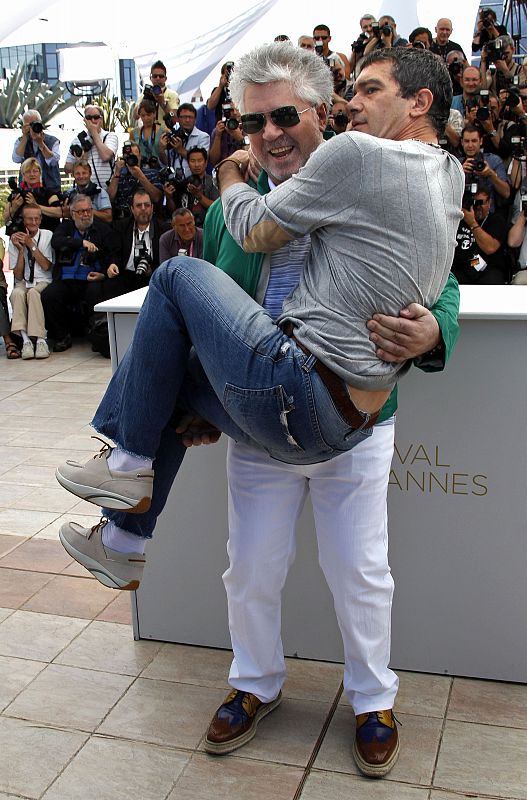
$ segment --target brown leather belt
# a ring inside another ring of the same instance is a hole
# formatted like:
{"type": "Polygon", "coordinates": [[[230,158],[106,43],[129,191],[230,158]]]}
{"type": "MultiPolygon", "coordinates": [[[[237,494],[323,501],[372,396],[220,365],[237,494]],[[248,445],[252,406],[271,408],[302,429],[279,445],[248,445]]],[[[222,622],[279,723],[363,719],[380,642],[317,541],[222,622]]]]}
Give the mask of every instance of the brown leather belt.
{"type": "Polygon", "coordinates": [[[370,414],[366,424],[364,418],[354,404],[349,395],[347,389],[346,384],[322,362],[307,349],[294,335],[294,329],[291,323],[286,323],[282,326],[285,334],[291,338],[306,355],[315,357],[314,367],[323,382],[331,397],[337,409],[345,421],[354,429],[369,428],[375,424],[379,415],[379,411],[370,414]]]}

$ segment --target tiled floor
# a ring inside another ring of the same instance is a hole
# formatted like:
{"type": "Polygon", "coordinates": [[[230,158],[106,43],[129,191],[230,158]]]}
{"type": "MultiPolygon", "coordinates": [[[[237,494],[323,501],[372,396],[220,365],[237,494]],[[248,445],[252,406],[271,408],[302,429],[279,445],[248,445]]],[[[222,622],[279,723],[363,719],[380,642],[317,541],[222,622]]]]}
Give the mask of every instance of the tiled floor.
{"type": "Polygon", "coordinates": [[[256,739],[230,757],[216,758],[205,755],[201,742],[211,715],[225,694],[229,655],[225,651],[133,640],[129,596],[102,587],[66,555],[56,538],[63,519],[76,519],[86,524],[97,521],[96,509],[64,492],[53,479],[54,466],[67,455],[86,456],[94,450],[87,423],[109,377],[109,363],[77,343],[72,350],[41,362],[8,362],[0,348],[0,410],[3,420],[0,448],[0,798],[45,798],[51,800],[117,800],[134,797],[144,800],[279,800],[457,800],[461,797],[527,799],[527,686],[401,672],[397,707],[402,743],[401,758],[387,780],[376,782],[359,777],[351,755],[354,716],[341,693],[341,665],[291,660],[282,706],[261,724],[256,739]]]}

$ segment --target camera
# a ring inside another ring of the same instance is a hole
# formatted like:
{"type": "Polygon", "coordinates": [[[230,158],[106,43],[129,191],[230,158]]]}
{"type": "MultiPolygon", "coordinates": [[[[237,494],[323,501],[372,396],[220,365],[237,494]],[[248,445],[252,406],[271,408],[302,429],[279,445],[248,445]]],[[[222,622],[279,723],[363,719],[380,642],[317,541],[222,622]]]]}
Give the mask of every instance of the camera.
{"type": "Polygon", "coordinates": [[[344,111],[339,111],[331,117],[334,123],[334,127],[343,130],[346,128],[349,121],[347,116],[344,111]]]}
{"type": "Polygon", "coordinates": [[[176,111],[170,111],[165,114],[163,118],[165,126],[171,131],[177,124],[177,115],[176,111]]]}
{"type": "Polygon", "coordinates": [[[451,78],[459,77],[463,70],[463,63],[457,57],[452,60],[448,66],[448,68],[451,78]]]}
{"type": "Polygon", "coordinates": [[[42,123],[38,121],[35,121],[30,123],[30,127],[33,132],[33,133],[38,134],[42,133],[44,129],[44,127],[42,123]]]}
{"type": "Polygon", "coordinates": [[[523,215],[527,215],[527,194],[523,190],[520,196],[521,206],[521,211],[525,214],[523,215]]]}
{"type": "Polygon", "coordinates": [[[508,91],[507,95],[503,103],[504,107],[511,109],[516,107],[521,101],[519,90],[515,87],[511,87],[508,91]]]}
{"type": "Polygon", "coordinates": [[[483,10],[482,15],[483,27],[488,28],[492,27],[495,24],[493,15],[488,11],[490,10],[483,10]]]}
{"type": "Polygon", "coordinates": [[[477,109],[476,114],[476,119],[480,121],[485,121],[489,119],[490,119],[490,108],[487,106],[482,106],[477,109]]]}
{"type": "Polygon", "coordinates": [[[380,26],[380,33],[385,36],[389,36],[393,33],[393,29],[390,25],[385,23],[381,28],[380,26]]]}
{"type": "Polygon", "coordinates": [[[498,37],[497,39],[492,40],[488,42],[486,46],[487,60],[489,63],[504,59],[504,52],[502,44],[502,40],[498,37]]]}
{"type": "Polygon", "coordinates": [[[362,52],[365,48],[368,38],[367,34],[361,33],[357,40],[351,44],[352,51],[358,52],[362,52]]]}
{"type": "Polygon", "coordinates": [[[126,141],[123,146],[122,157],[127,167],[132,167],[139,166],[139,157],[132,152],[132,144],[130,141],[126,141]]]}
{"type": "Polygon", "coordinates": [[[234,62],[232,61],[228,61],[230,62],[226,62],[224,66],[226,75],[230,79],[231,74],[233,69],[234,69],[234,62]]]}
{"type": "Polygon", "coordinates": [[[92,149],[93,145],[88,139],[88,135],[86,131],[82,131],[76,136],[80,144],[72,144],[70,147],[70,153],[77,158],[81,158],[84,153],[88,153],[92,149]]]}
{"type": "Polygon", "coordinates": [[[240,125],[239,121],[235,118],[228,118],[225,123],[225,127],[229,130],[234,130],[238,129],[240,125]]]}
{"type": "Polygon", "coordinates": [[[158,178],[162,185],[168,185],[173,187],[176,191],[181,192],[185,191],[188,182],[185,177],[184,172],[181,168],[177,168],[175,171],[169,167],[165,167],[158,173],[158,178]]]}
{"type": "Polygon", "coordinates": [[[161,86],[157,85],[153,85],[145,84],[143,92],[143,98],[151,100],[155,102],[156,98],[161,94],[163,90],[161,86]]]}
{"type": "Polygon", "coordinates": [[[190,134],[185,131],[181,126],[176,128],[172,128],[169,137],[167,146],[173,148],[177,147],[174,140],[177,138],[181,140],[183,147],[185,147],[187,143],[190,134]]]}
{"type": "Polygon", "coordinates": [[[92,198],[96,196],[101,193],[101,189],[97,185],[90,181],[85,187],[74,186],[68,190],[64,194],[64,198],[70,201],[77,194],[82,194],[88,197],[92,198]]]}
{"type": "Polygon", "coordinates": [[[136,242],[134,248],[134,269],[137,276],[144,276],[151,273],[152,259],[147,249],[146,244],[142,239],[141,241],[136,242]]]}
{"type": "Polygon", "coordinates": [[[321,56],[323,55],[323,46],[324,48],[323,40],[319,39],[315,41],[315,51],[316,55],[321,56]]]}
{"type": "Polygon", "coordinates": [[[23,222],[20,218],[15,218],[14,220],[10,220],[5,226],[5,232],[6,236],[11,237],[13,234],[21,232],[24,233],[26,232],[26,228],[23,222]]]}
{"type": "Polygon", "coordinates": [[[191,185],[197,188],[201,188],[202,184],[202,179],[197,175],[192,175],[186,180],[187,185],[191,185]]]}
{"type": "MultiPolygon", "coordinates": [[[[80,261],[80,265],[88,267],[94,267],[98,261],[99,256],[98,252],[90,252],[87,250],[83,250],[80,261]]],[[[70,261],[66,263],[71,263],[70,261]]]]}
{"type": "Polygon", "coordinates": [[[490,101],[489,89],[481,89],[479,93],[480,101],[481,105],[484,106],[488,106],[490,101]]]}
{"type": "Polygon", "coordinates": [[[66,246],[60,249],[56,254],[57,262],[56,262],[58,266],[67,266],[71,265],[74,261],[76,253],[72,248],[66,246]]]}
{"type": "Polygon", "coordinates": [[[462,200],[462,208],[468,211],[472,209],[474,204],[474,199],[476,194],[478,190],[478,186],[473,176],[467,174],[465,182],[465,188],[462,200]]]}
{"type": "Polygon", "coordinates": [[[148,168],[157,170],[160,168],[160,164],[159,159],[155,156],[151,156],[147,158],[141,160],[141,168],[148,168]]]}
{"type": "Polygon", "coordinates": [[[512,156],[517,160],[525,162],[527,160],[525,153],[526,138],[522,136],[511,136],[512,156]]]}
{"type": "Polygon", "coordinates": [[[474,172],[481,172],[486,168],[486,163],[484,158],[484,154],[480,151],[472,157],[473,168],[474,172]]]}
{"type": "Polygon", "coordinates": [[[380,37],[380,26],[378,22],[374,22],[371,27],[372,29],[372,34],[377,37],[380,37]]]}

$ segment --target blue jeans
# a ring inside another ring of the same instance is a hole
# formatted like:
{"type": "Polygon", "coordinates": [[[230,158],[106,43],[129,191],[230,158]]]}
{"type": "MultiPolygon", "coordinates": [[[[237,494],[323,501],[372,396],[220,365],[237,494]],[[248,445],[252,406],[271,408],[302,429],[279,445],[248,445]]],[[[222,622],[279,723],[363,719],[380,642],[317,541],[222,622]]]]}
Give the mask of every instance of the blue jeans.
{"type": "Polygon", "coordinates": [[[371,434],[366,414],[364,427],[355,430],[344,420],[315,369],[316,357],[304,353],[233,280],[205,261],[179,256],[166,262],[154,272],[137,324],[132,343],[111,381],[93,420],[95,429],[115,442],[126,451],[154,459],[155,478],[152,505],[148,513],[137,515],[105,510],[105,514],[121,527],[144,537],[150,536],[163,507],[186,450],[174,429],[173,416],[192,409],[234,439],[263,449],[273,458],[292,464],[306,464],[326,461],[351,448],[371,434]],[[189,356],[193,345],[199,363],[189,356]]]}

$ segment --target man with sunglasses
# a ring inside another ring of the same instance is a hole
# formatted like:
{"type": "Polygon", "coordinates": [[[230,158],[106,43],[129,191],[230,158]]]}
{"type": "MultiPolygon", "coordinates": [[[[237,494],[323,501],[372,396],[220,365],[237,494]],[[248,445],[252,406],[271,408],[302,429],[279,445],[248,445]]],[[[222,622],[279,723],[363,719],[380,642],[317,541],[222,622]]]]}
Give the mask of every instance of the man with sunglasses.
{"type": "MultiPolygon", "coordinates": [[[[166,67],[162,61],[158,60],[151,66],[150,77],[152,84],[152,89],[148,91],[148,98],[156,103],[157,111],[156,122],[159,124],[164,124],[164,115],[171,111],[175,111],[179,107],[180,101],[178,93],[166,86],[167,78],[166,67]]],[[[143,91],[138,100],[134,113],[135,118],[139,119],[139,105],[146,95],[143,91]]]]}
{"type": "Polygon", "coordinates": [[[85,161],[89,163],[91,170],[91,179],[101,189],[107,189],[107,185],[112,175],[115,157],[118,149],[118,139],[117,134],[103,130],[103,114],[102,109],[94,105],[86,105],[84,111],[84,120],[86,130],[77,135],[72,141],[64,166],[65,172],[72,173],[75,164],[85,161]]]}
{"type": "MultiPolygon", "coordinates": [[[[386,557],[386,492],[393,445],[393,417],[396,401],[393,393],[373,430],[348,453],[343,451],[331,462],[289,467],[252,447],[244,435],[234,437],[245,443],[230,447],[231,512],[230,569],[225,575],[235,655],[230,681],[235,691],[218,712],[207,734],[207,748],[217,753],[232,751],[252,738],[259,720],[278,704],[285,673],[280,638],[280,592],[294,552],[294,527],[309,484],[317,511],[317,529],[323,567],[334,596],[346,652],[346,689],[358,715],[363,745],[379,736],[385,740],[369,757],[368,774],[383,775],[394,765],[398,750],[397,732],[390,711],[397,688],[397,677],[388,669],[390,613],[392,584],[386,557]]],[[[262,194],[297,173],[321,143],[331,94],[331,77],[318,59],[286,45],[260,47],[262,60],[254,59],[252,108],[245,97],[245,121],[251,132],[253,152],[264,168],[258,183],[262,194]],[[295,95],[301,76],[308,101],[295,95]],[[262,81],[272,64],[274,69],[268,83],[262,81]],[[287,78],[277,83],[277,66],[287,78]]],[[[62,543],[82,563],[89,563],[83,554],[99,546],[100,574],[109,575],[110,567],[102,551],[113,550],[115,585],[137,585],[142,569],[140,536],[148,536],[165,501],[181,456],[181,443],[169,423],[162,432],[155,464],[156,483],[151,508],[143,514],[108,512],[110,522],[81,533],[68,524],[61,530],[62,543]],[[135,551],[127,567],[125,548],[135,551]]],[[[288,244],[270,260],[261,253],[244,254],[229,237],[217,205],[211,208],[211,226],[206,219],[208,254],[250,294],[263,301],[269,316],[278,317],[284,297],[295,287],[303,271],[310,244],[308,237],[288,244]]],[[[434,310],[444,338],[433,316],[418,305],[395,319],[381,316],[373,325],[378,353],[391,362],[430,351],[427,369],[441,368],[456,337],[457,285],[454,279],[434,310]]],[[[258,427],[267,396],[275,409],[283,401],[279,423],[273,414],[268,425],[286,432],[291,452],[279,460],[288,462],[297,445],[291,419],[293,398],[282,398],[273,390],[252,392],[234,387],[227,392],[228,411],[248,394],[254,425],[258,427]]],[[[261,309],[249,302],[253,316],[239,350],[229,352],[233,362],[252,346],[252,329],[259,327],[261,309]]],[[[224,308],[238,334],[237,316],[245,302],[243,293],[228,283],[233,302],[224,308]]],[[[274,358],[283,363],[298,354],[292,339],[280,339],[274,358]]],[[[216,317],[209,338],[215,363],[220,356],[220,319],[216,317]]],[[[190,401],[195,404],[203,377],[197,369],[189,388],[190,401]]],[[[197,294],[207,291],[199,261],[189,262],[189,267],[200,269],[195,279],[197,294]]],[[[170,379],[171,353],[163,353],[163,379],[170,379]]],[[[111,437],[102,412],[93,423],[111,437]]],[[[162,295],[156,285],[152,299],[157,316],[162,295]]],[[[60,481],[65,476],[71,490],[71,468],[59,468],[60,481]]],[[[151,476],[146,461],[141,470],[145,487],[151,476]]],[[[168,276],[173,267],[175,279],[178,261],[159,269],[168,276]]],[[[157,402],[142,421],[148,426],[157,410],[157,402]]],[[[110,468],[128,470],[120,451],[120,468],[113,459],[110,468]]],[[[186,443],[193,443],[192,428],[185,433],[186,443]]],[[[329,407],[319,416],[325,424],[329,407]]],[[[213,423],[218,420],[196,408],[213,423]]],[[[129,366],[135,361],[135,353],[128,357],[129,366]]],[[[200,329],[208,323],[201,314],[200,329]]],[[[137,444],[126,449],[138,453],[137,444]]],[[[303,359],[305,368],[313,359],[303,359]]]]}

